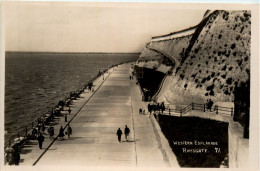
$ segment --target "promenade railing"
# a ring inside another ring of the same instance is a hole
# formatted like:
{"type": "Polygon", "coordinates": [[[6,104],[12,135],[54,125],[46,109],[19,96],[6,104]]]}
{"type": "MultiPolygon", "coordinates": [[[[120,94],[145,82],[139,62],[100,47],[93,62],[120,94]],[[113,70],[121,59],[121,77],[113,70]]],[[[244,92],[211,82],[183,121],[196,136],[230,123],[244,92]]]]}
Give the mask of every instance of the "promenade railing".
{"type": "MultiPolygon", "coordinates": [[[[64,111],[64,108],[59,106],[59,105],[54,106],[56,107],[51,108],[45,113],[41,115],[30,123],[22,128],[18,130],[16,136],[15,134],[11,136],[7,139],[6,138],[4,143],[5,149],[5,156],[7,152],[6,149],[11,148],[20,152],[23,145],[27,143],[31,140],[35,138],[33,134],[34,127],[35,128],[37,128],[38,124],[44,122],[44,125],[49,125],[51,120],[51,117],[58,116],[62,116],[61,111],[64,111]],[[52,112],[55,111],[54,113],[52,112]]],[[[105,74],[103,73],[108,73],[110,69],[114,68],[120,65],[135,62],[133,61],[125,61],[127,62],[122,62],[118,64],[114,65],[111,66],[103,71],[98,73],[96,76],[91,79],[81,88],[80,88],[73,92],[68,93],[70,94],[72,93],[76,95],[72,97],[68,96],[64,98],[65,105],[63,106],[69,106],[72,102],[72,101],[77,99],[84,90],[88,88],[89,84],[94,82],[97,78],[103,75],[105,74]]]]}
{"type": "Polygon", "coordinates": [[[234,108],[232,107],[224,107],[217,105],[215,105],[210,108],[208,108],[206,104],[192,103],[182,108],[170,108],[170,105],[165,105],[169,115],[178,115],[182,116],[189,112],[193,110],[205,112],[209,112],[222,115],[228,116],[232,117],[234,114],[234,108]]]}

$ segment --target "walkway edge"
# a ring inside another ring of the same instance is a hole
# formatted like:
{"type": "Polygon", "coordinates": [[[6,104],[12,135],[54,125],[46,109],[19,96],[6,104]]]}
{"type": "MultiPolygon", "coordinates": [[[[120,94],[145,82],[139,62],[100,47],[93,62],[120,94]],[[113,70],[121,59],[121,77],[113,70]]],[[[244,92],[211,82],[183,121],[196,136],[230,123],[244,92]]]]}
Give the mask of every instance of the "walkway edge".
{"type": "MultiPolygon", "coordinates": [[[[65,126],[64,129],[65,131],[65,129],[70,122],[75,118],[82,109],[88,102],[99,89],[110,75],[113,71],[113,69],[110,73],[108,69],[109,74],[106,77],[98,87],[87,100],[76,113],[71,119],[65,126]]],[[[55,138],[44,151],[33,164],[34,167],[42,157],[49,149],[56,140],[57,140],[58,136],[58,134],[55,138]]],[[[96,80],[100,78],[102,76],[100,76],[96,78],[96,80]]]]}
{"type": "Polygon", "coordinates": [[[171,167],[176,167],[180,168],[179,164],[178,163],[177,159],[172,150],[167,140],[162,132],[160,127],[153,114],[151,114],[150,121],[151,119],[152,126],[154,130],[159,147],[161,150],[163,157],[164,163],[165,161],[166,166],[171,167]]]}

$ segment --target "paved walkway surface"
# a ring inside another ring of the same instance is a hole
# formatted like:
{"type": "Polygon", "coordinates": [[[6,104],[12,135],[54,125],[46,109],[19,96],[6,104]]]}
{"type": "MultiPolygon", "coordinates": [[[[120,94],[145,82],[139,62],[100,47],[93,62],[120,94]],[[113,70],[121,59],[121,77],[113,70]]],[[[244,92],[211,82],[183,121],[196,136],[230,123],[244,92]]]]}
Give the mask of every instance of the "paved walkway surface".
{"type": "MultiPolygon", "coordinates": [[[[129,80],[129,72],[130,64],[124,64],[109,70],[104,76],[105,80],[101,77],[94,81],[96,92],[86,92],[82,94],[81,98],[73,103],[71,116],[69,115],[68,120],[74,117],[70,124],[73,130],[72,136],[68,139],[67,137],[63,140],[56,140],[36,164],[36,166],[64,166],[68,165],[87,166],[94,166],[105,167],[109,166],[146,167],[165,167],[162,154],[155,136],[151,122],[148,115],[139,115],[139,108],[146,106],[141,100],[141,95],[139,87],[135,84],[137,80],[129,80]],[[125,141],[124,134],[122,137],[123,142],[119,143],[117,139],[116,132],[119,127],[123,130],[126,124],[130,129],[129,142],[125,141]]],[[[21,165],[32,165],[44,151],[39,149],[36,141],[32,141],[31,144],[25,146],[21,155],[21,165]]],[[[58,133],[60,125],[65,126],[64,117],[56,118],[58,123],[55,127],[55,133],[58,133]]],[[[51,143],[46,134],[43,147],[45,148],[51,143]]]]}

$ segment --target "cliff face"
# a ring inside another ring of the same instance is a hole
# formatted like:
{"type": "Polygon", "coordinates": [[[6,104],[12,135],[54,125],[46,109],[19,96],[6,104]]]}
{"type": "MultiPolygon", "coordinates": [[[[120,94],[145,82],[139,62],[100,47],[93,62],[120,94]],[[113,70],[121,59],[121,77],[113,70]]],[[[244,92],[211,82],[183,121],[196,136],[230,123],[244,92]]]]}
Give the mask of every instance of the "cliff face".
{"type": "Polygon", "coordinates": [[[156,47],[157,50],[169,53],[180,61],[180,64],[177,69],[175,74],[173,74],[171,83],[169,90],[162,96],[172,103],[185,103],[187,104],[192,101],[203,102],[207,99],[210,98],[215,101],[233,101],[233,94],[235,86],[249,86],[250,70],[250,59],[251,29],[251,13],[247,11],[216,11],[202,21],[203,25],[198,25],[196,36],[185,37],[185,41],[179,41],[175,40],[155,43],[153,41],[148,47],[156,47]],[[191,42],[186,43],[187,40],[191,42]],[[189,43],[189,49],[187,47],[189,43]]]}
{"type": "Polygon", "coordinates": [[[186,48],[188,47],[190,39],[191,39],[192,35],[188,35],[188,36],[176,38],[175,39],[165,40],[155,42],[151,42],[148,46],[149,48],[158,50],[159,51],[166,53],[171,56],[175,59],[179,61],[186,48]]]}
{"type": "Polygon", "coordinates": [[[142,61],[146,62],[151,61],[155,61],[162,62],[163,58],[163,57],[164,56],[159,53],[155,51],[150,49],[151,48],[145,47],[140,56],[138,60],[139,62],[142,61]]]}
{"type": "Polygon", "coordinates": [[[146,68],[150,69],[154,69],[160,72],[167,73],[167,72],[172,70],[176,65],[177,64],[178,65],[185,50],[188,47],[190,39],[191,39],[192,35],[187,35],[189,36],[185,36],[173,39],[167,40],[155,41],[150,43],[145,47],[140,56],[137,62],[137,66],[146,68]]]}

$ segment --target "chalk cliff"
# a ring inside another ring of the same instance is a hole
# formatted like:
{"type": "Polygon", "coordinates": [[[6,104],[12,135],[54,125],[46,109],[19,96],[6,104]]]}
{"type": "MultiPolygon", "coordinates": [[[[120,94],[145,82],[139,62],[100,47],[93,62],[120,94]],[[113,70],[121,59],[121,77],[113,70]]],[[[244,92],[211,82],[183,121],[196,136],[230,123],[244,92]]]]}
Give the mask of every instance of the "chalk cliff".
{"type": "Polygon", "coordinates": [[[192,101],[203,102],[207,99],[210,98],[216,101],[233,101],[234,96],[233,94],[236,85],[245,87],[249,86],[250,71],[251,39],[251,15],[250,11],[228,11],[218,10],[212,12],[197,25],[195,32],[191,35],[183,36],[167,40],[151,41],[145,48],[137,62],[140,67],[144,67],[156,69],[160,72],[160,66],[163,65],[169,67],[166,69],[173,69],[172,80],[167,87],[170,87],[161,97],[165,98],[172,103],[184,103],[188,104],[192,101]]]}

